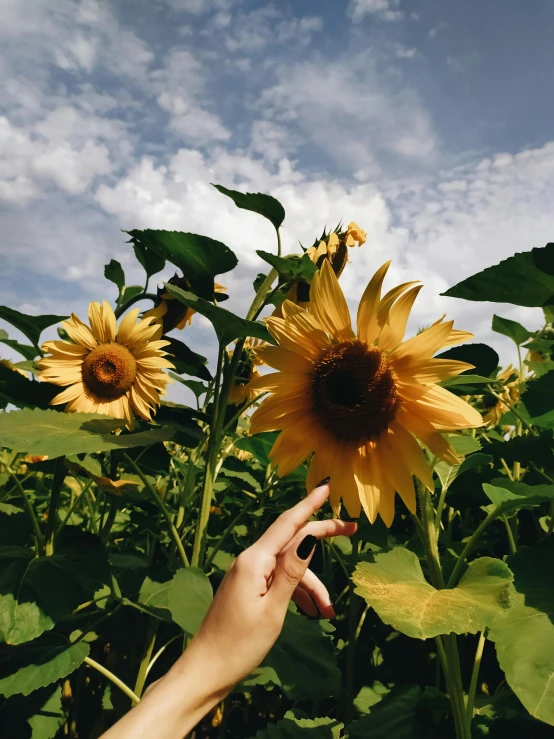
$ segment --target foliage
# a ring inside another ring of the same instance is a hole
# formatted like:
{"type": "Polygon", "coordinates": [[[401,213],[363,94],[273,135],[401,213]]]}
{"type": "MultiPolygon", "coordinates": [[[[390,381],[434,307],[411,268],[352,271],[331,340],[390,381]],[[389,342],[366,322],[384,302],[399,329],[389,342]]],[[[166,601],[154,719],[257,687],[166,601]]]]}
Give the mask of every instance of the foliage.
{"type": "MultiPolygon", "coordinates": [[[[130,230],[130,249],[145,272],[144,286],[128,285],[122,265],[112,258],[103,274],[118,287],[116,314],[121,317],[140,299],[159,305],[161,297],[148,292],[148,279],[165,269],[181,271],[181,287],[166,281],[163,297],[205,317],[214,326],[217,364],[194,350],[194,333],[171,333],[166,347],[174,366],[171,375],[193,400],[192,407],[163,400],[153,422],[128,430],[122,420],[94,414],[67,414],[48,405],[60,389],[36,379],[40,335],[65,316],[30,316],[1,305],[0,343],[23,357],[17,368],[0,362],[0,461],[0,722],[11,739],[96,738],[131,707],[122,685],[138,694],[170,668],[198,627],[225,572],[236,558],[281,513],[305,495],[306,465],[280,479],[269,455],[278,433],[248,434],[250,408],[260,401],[255,396],[231,405],[227,400],[253,339],[274,342],[260,318],[303,284],[303,302],[319,266],[307,252],[282,256],[279,231],[286,213],[276,198],[258,193],[242,193],[216,185],[237,207],[269,221],[277,233],[276,253],[258,250],[261,271],[249,311],[240,316],[216,304],[214,279],[237,266],[235,254],[222,242],[197,234],[152,230],[130,230]]],[[[554,533],[554,297],[553,244],[517,254],[462,281],[444,294],[453,297],[543,308],[544,325],[538,332],[491,312],[491,330],[513,339],[515,371],[502,372],[497,351],[479,341],[449,349],[440,357],[468,362],[475,367],[442,384],[484,413],[488,423],[475,431],[447,435],[460,460],[443,461],[424,449],[434,473],[434,492],[420,490],[416,517],[399,502],[391,529],[362,517],[353,542],[341,536],[318,547],[311,566],[329,590],[338,617],[332,622],[306,616],[291,605],[280,637],[261,665],[199,726],[196,736],[267,739],[272,737],[437,739],[550,735],[554,721],[554,533]]],[[[315,240],[338,239],[340,228],[315,240]]]]}

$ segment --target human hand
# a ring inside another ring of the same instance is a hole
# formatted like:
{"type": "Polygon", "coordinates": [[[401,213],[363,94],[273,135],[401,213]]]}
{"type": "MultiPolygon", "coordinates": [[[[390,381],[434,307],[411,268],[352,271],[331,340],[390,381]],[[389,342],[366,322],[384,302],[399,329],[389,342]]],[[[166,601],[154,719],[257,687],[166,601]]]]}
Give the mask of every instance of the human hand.
{"type": "Polygon", "coordinates": [[[328,483],[318,487],[294,507],[281,515],[256,543],[240,554],[224,578],[198,632],[187,650],[191,659],[195,654],[204,664],[207,660],[214,668],[212,672],[219,682],[217,689],[226,692],[258,666],[271,648],[281,631],[290,599],[311,616],[318,613],[331,619],[335,614],[326,587],[308,567],[317,539],[340,535],[352,535],[356,530],[356,523],[337,520],[307,521],[320,508],[329,495],[328,483]]]}

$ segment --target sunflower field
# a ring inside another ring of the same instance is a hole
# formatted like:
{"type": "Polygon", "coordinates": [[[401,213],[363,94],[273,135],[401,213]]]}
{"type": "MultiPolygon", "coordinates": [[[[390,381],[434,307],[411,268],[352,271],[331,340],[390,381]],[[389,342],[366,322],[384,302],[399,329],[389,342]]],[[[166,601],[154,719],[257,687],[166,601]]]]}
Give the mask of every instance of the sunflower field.
{"type": "Polygon", "coordinates": [[[145,272],[144,286],[127,285],[121,264],[112,259],[103,273],[119,289],[116,304],[91,302],[87,316],[27,315],[0,305],[0,319],[18,333],[0,330],[0,343],[22,359],[0,362],[0,735],[6,739],[95,739],[138,702],[145,689],[172,666],[195,633],[225,572],[274,520],[324,478],[330,477],[331,499],[317,515],[359,520],[357,534],[319,542],[311,567],[328,587],[338,617],[333,621],[306,615],[292,602],[281,635],[263,663],[197,726],[191,737],[323,739],[456,739],[554,736],[554,243],[519,253],[451,287],[444,295],[461,300],[507,303],[535,308],[543,326],[536,332],[491,312],[492,329],[513,341],[513,366],[501,368],[496,352],[444,316],[409,338],[404,332],[421,285],[414,281],[382,290],[389,263],[376,266],[351,315],[339,281],[351,249],[372,248],[355,222],[323,234],[296,254],[282,256],[280,230],[286,211],[273,197],[216,187],[237,206],[269,220],[276,232],[275,252],[258,251],[260,268],[246,316],[225,309],[225,274],[237,267],[236,255],[223,243],[198,234],[130,229],[128,245],[145,272]],[[187,327],[202,316],[213,327],[214,363],[189,346],[187,327]],[[174,383],[191,402],[185,406],[168,400],[168,383],[174,383]],[[150,292],[148,286],[166,266],[176,271],[169,281],[150,292]],[[40,342],[46,329],[58,339],[40,342]]]}

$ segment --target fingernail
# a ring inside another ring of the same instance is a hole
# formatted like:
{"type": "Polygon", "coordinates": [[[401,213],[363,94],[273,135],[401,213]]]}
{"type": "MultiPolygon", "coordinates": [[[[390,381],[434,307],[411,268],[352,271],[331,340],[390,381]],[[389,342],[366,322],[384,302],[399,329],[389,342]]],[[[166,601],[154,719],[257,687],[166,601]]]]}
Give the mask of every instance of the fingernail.
{"type": "Polygon", "coordinates": [[[317,488],[322,486],[328,484],[331,478],[329,477],[330,476],[326,477],[317,484],[316,487],[317,488]]]}
{"type": "Polygon", "coordinates": [[[297,549],[297,555],[300,559],[305,560],[309,558],[315,547],[317,540],[315,536],[311,535],[307,535],[300,543],[297,549]]]}

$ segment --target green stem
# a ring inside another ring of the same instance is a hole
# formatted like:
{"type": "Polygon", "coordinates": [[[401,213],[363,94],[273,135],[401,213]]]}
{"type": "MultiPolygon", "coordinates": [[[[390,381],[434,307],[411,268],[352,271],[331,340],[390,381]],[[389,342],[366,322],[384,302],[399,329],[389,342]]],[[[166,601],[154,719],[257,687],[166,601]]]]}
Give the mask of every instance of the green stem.
{"type": "Polygon", "coordinates": [[[487,528],[489,524],[501,515],[501,508],[499,507],[490,512],[473,533],[461,553],[448,581],[447,586],[449,588],[454,587],[457,582],[465,561],[474,547],[482,533],[487,528]]]}
{"type": "Polygon", "coordinates": [[[167,523],[168,527],[177,547],[184,567],[189,567],[189,562],[180,537],[178,532],[174,525],[171,516],[164,503],[157,492],[146,478],[142,471],[131,457],[125,451],[123,455],[127,462],[132,467],[143,483],[149,492],[153,500],[159,508],[167,523]]]}
{"type": "Polygon", "coordinates": [[[278,228],[276,228],[277,240],[277,254],[280,258],[281,257],[282,251],[280,232],[278,228]]]}
{"type": "Polygon", "coordinates": [[[491,386],[487,384],[487,388],[491,395],[492,395],[510,410],[527,429],[537,437],[540,433],[526,420],[521,416],[512,404],[508,402],[493,390],[491,386]]]}
{"type": "Polygon", "coordinates": [[[435,538],[437,542],[440,534],[440,530],[442,515],[445,503],[446,493],[447,495],[448,486],[444,485],[442,488],[437,506],[435,521],[435,538]]]}
{"type": "Polygon", "coordinates": [[[158,302],[158,296],[144,292],[142,292],[137,295],[132,297],[114,310],[116,318],[118,318],[135,303],[143,299],[151,299],[154,303],[158,302]]]}
{"type": "Polygon", "coordinates": [[[448,673],[449,677],[447,684],[453,710],[457,739],[471,739],[471,735],[467,732],[467,725],[465,719],[465,711],[464,698],[456,634],[450,633],[443,636],[448,666],[448,673]]]}
{"type": "Polygon", "coordinates": [[[36,543],[35,547],[36,555],[39,556],[44,552],[44,541],[39,522],[33,507],[22,484],[14,473],[10,473],[15,482],[22,496],[26,510],[31,520],[33,527],[36,543]]]}
{"type": "Polygon", "coordinates": [[[57,515],[61,494],[61,490],[66,474],[65,461],[65,457],[61,456],[56,461],[50,497],[45,540],[45,555],[52,555],[54,552],[54,539],[57,526],[57,515]]]}
{"type": "Polygon", "coordinates": [[[134,704],[138,704],[140,702],[140,698],[122,681],[118,678],[110,671],[102,665],[89,657],[85,657],[84,662],[96,670],[101,674],[112,682],[124,692],[131,700],[134,704]]]}
{"type": "Polygon", "coordinates": [[[470,735],[471,735],[471,727],[476,690],[480,667],[483,651],[486,639],[484,631],[481,630],[476,650],[467,702],[466,709],[466,721],[470,735]]]}
{"type": "Polygon", "coordinates": [[[246,320],[255,320],[255,319],[263,307],[266,298],[271,289],[272,284],[278,277],[278,271],[274,268],[271,269],[267,276],[262,283],[254,299],[246,316],[246,320]]]}
{"type": "Polygon", "coordinates": [[[156,662],[159,658],[170,645],[178,639],[182,638],[182,634],[180,633],[173,637],[165,644],[161,647],[151,660],[147,667],[146,672],[146,678],[156,662]]]}
{"type": "Polygon", "coordinates": [[[134,689],[135,694],[140,698],[142,694],[148,673],[148,669],[155,644],[159,623],[157,619],[149,618],[148,622],[145,648],[143,653],[134,689]]]}
{"type": "MultiPolygon", "coordinates": [[[[349,586],[348,625],[348,639],[345,684],[345,704],[344,709],[345,723],[349,723],[353,716],[354,702],[354,678],[356,654],[356,634],[359,618],[359,609],[361,601],[354,593],[354,583],[350,579],[349,586]]],[[[359,539],[357,535],[352,536],[352,552],[351,559],[353,566],[357,561],[359,550],[359,539]]]]}
{"type": "Polygon", "coordinates": [[[101,521],[101,529],[100,534],[103,539],[107,539],[111,532],[117,514],[118,508],[118,502],[116,498],[112,497],[109,502],[109,508],[105,523],[101,521]]]}
{"type": "Polygon", "coordinates": [[[512,529],[510,522],[506,515],[502,515],[502,519],[504,523],[506,529],[508,541],[510,552],[511,555],[517,552],[517,548],[512,529]]]}
{"type": "Polygon", "coordinates": [[[89,479],[86,484],[82,490],[81,494],[75,497],[75,499],[66,516],[60,525],[56,532],[56,538],[58,538],[61,532],[65,527],[73,514],[79,506],[83,499],[85,499],[88,489],[91,485],[93,481],[92,479],[89,479]]]}
{"type": "Polygon", "coordinates": [[[96,521],[96,514],[97,512],[93,503],[94,503],[90,489],[87,488],[86,492],[84,494],[86,498],[87,504],[89,510],[91,529],[95,535],[99,535],[99,530],[98,525],[96,521]]]}

